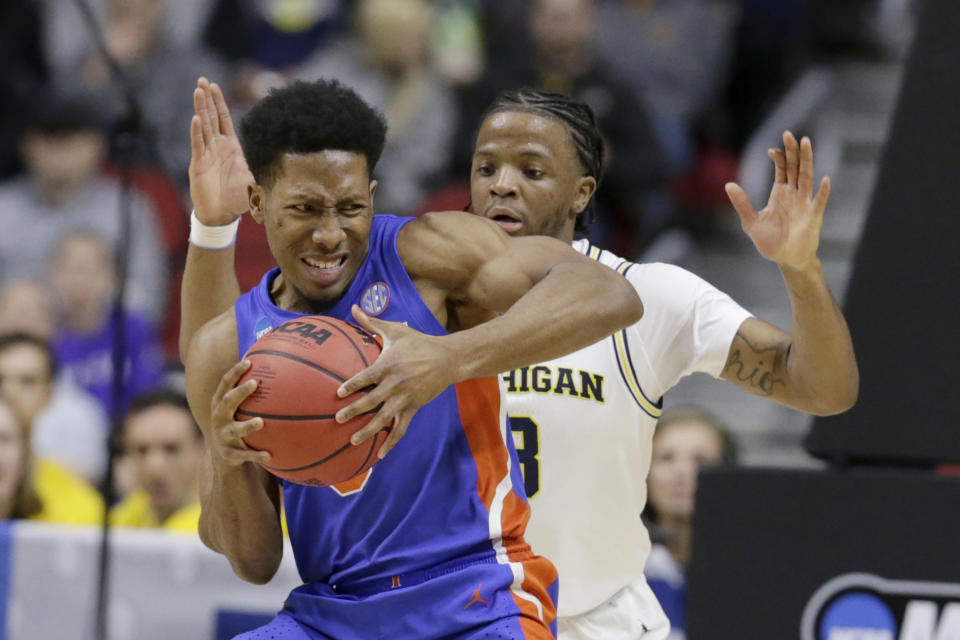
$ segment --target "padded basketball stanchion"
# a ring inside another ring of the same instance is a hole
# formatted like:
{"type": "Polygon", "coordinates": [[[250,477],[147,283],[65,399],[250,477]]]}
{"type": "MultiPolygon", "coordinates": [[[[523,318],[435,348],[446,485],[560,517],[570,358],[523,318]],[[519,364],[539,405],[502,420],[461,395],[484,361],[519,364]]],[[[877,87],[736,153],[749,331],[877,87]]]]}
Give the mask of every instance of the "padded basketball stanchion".
{"type": "Polygon", "coordinates": [[[817,419],[806,444],[810,452],[835,464],[831,469],[795,471],[763,469],[704,470],[699,479],[687,607],[688,640],[798,639],[803,640],[942,640],[960,637],[960,482],[946,463],[960,463],[960,405],[955,401],[956,367],[960,357],[960,306],[955,301],[960,263],[960,189],[956,189],[960,128],[953,125],[960,98],[960,45],[956,38],[960,4],[954,0],[926,0],[923,8],[844,306],[862,374],[859,403],[847,414],[817,419]]]}
{"type": "Polygon", "coordinates": [[[960,305],[956,301],[960,271],[960,191],[957,187],[960,128],[955,125],[960,97],[960,45],[957,40],[957,27],[960,23],[960,3],[953,0],[929,0],[920,4],[922,10],[900,92],[844,304],[861,372],[859,403],[849,412],[838,416],[817,419],[805,445],[812,454],[828,460],[855,463],[928,466],[943,462],[960,463],[960,403],[956,402],[956,368],[960,358],[960,305]]]}

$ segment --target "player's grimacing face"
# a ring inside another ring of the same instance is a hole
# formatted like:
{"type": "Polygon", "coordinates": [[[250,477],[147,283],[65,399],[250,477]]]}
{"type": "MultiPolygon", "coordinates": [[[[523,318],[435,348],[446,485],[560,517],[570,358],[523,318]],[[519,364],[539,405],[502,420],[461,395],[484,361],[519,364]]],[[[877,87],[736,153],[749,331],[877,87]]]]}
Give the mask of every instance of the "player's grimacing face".
{"type": "Polygon", "coordinates": [[[310,312],[316,304],[325,305],[336,301],[345,291],[356,274],[367,252],[373,213],[373,198],[376,182],[370,180],[365,156],[355,152],[327,150],[308,154],[286,154],[277,170],[273,184],[265,188],[255,188],[251,196],[251,210],[256,220],[264,224],[270,249],[282,272],[284,285],[277,303],[285,309],[310,312]]]}
{"type": "Polygon", "coordinates": [[[572,241],[576,217],[586,206],[595,187],[595,180],[585,177],[568,132],[561,122],[552,118],[519,111],[502,111],[491,114],[483,122],[479,130],[474,151],[471,173],[471,197],[475,213],[494,221],[511,236],[546,235],[572,241]]]}

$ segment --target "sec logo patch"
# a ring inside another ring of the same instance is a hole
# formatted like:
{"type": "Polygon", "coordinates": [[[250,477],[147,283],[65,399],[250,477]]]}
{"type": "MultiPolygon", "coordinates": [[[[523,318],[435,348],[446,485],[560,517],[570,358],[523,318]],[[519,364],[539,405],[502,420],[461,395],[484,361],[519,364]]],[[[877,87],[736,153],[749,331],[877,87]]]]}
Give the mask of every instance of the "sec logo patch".
{"type": "Polygon", "coordinates": [[[364,292],[361,298],[361,307],[366,314],[373,316],[377,316],[383,313],[389,304],[390,298],[390,290],[386,283],[381,281],[370,285],[364,292]]]}

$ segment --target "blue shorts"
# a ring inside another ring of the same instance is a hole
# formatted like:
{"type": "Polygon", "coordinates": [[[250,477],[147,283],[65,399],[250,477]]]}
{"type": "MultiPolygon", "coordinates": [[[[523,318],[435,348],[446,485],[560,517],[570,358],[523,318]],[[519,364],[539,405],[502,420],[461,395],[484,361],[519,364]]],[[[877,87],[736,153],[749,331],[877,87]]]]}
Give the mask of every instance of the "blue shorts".
{"type": "Polygon", "coordinates": [[[557,582],[542,587],[537,575],[556,575],[548,561],[532,555],[528,560],[509,565],[492,562],[481,562],[408,586],[403,585],[403,576],[399,577],[399,585],[371,595],[350,595],[326,585],[304,585],[291,592],[282,611],[267,625],[238,636],[234,640],[452,640],[548,640],[555,637],[557,582]],[[523,568],[520,576],[515,574],[517,565],[523,568]]]}

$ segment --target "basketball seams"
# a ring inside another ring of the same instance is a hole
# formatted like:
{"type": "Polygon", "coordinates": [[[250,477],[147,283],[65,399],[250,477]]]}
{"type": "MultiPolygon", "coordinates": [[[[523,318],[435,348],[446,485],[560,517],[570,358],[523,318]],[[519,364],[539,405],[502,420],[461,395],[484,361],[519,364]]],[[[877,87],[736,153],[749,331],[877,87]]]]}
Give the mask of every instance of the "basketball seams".
{"type": "Polygon", "coordinates": [[[275,414],[271,414],[252,411],[241,409],[237,409],[235,415],[241,415],[251,418],[261,418],[266,420],[295,421],[330,420],[335,419],[335,414],[307,415],[275,414]]]}
{"type": "MultiPolygon", "coordinates": [[[[336,414],[318,415],[280,414],[270,414],[246,410],[239,407],[234,414],[242,414],[254,418],[259,417],[265,419],[284,421],[330,420],[335,418],[336,414]]],[[[357,415],[359,416],[374,415],[380,408],[379,406],[357,415]]]]}
{"type": "Polygon", "coordinates": [[[369,366],[370,364],[363,349],[359,347],[350,335],[340,327],[322,317],[316,317],[312,319],[316,321],[316,322],[321,323],[337,331],[347,339],[347,340],[354,348],[360,356],[365,366],[369,366]]]}
{"type": "Polygon", "coordinates": [[[291,468],[283,468],[275,467],[264,464],[264,467],[272,471],[287,473],[297,472],[312,468],[325,463],[336,457],[354,445],[352,443],[348,442],[337,450],[323,458],[303,466],[291,468]]]}
{"type": "Polygon", "coordinates": [[[358,475],[366,468],[368,463],[376,448],[376,445],[380,442],[379,433],[384,433],[388,435],[392,431],[392,427],[387,427],[382,430],[370,438],[371,445],[367,455],[352,477],[358,475]]]}
{"type": "MultiPolygon", "coordinates": [[[[351,402],[353,398],[334,401],[333,389],[377,358],[380,341],[368,339],[363,329],[337,318],[313,316],[298,318],[299,324],[277,334],[273,330],[252,346],[244,356],[255,364],[247,374],[251,379],[263,378],[263,395],[252,394],[235,413],[237,421],[259,418],[264,420],[263,438],[250,434],[252,448],[274,452],[277,457],[262,467],[286,481],[309,486],[335,486],[362,476],[377,460],[376,453],[390,432],[388,428],[372,437],[366,447],[350,444],[351,424],[334,425],[337,410],[351,402]],[[303,415],[312,409],[323,412],[303,415]]],[[[376,407],[358,416],[357,429],[381,409],[376,407]]]]}
{"type": "MultiPolygon", "coordinates": [[[[266,464],[262,465],[267,469],[272,471],[288,473],[303,471],[325,463],[336,457],[355,445],[349,442],[344,446],[325,457],[319,460],[300,467],[290,468],[284,468],[274,467],[266,464]]],[[[371,440],[371,447],[359,468],[350,478],[354,477],[364,470],[378,443],[379,439],[375,435],[371,440]]],[[[388,434],[393,429],[389,427],[381,431],[388,434]]]]}
{"type": "Polygon", "coordinates": [[[317,364],[303,358],[282,351],[276,350],[259,349],[255,351],[249,351],[244,358],[257,354],[263,354],[272,355],[296,361],[328,375],[341,383],[345,382],[346,378],[342,377],[335,373],[317,364]]]}

